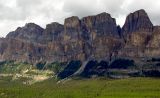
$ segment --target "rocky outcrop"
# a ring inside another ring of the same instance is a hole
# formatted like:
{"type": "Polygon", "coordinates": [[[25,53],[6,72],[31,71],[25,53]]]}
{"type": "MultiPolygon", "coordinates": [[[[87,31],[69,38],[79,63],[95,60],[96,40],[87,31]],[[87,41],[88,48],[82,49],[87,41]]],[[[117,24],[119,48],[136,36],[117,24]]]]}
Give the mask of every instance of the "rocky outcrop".
{"type": "Polygon", "coordinates": [[[19,27],[14,31],[9,33],[6,37],[6,38],[10,38],[24,40],[26,41],[37,42],[38,39],[42,34],[44,30],[44,29],[37,25],[33,23],[29,23],[27,24],[23,27],[19,27]]]}
{"type": "Polygon", "coordinates": [[[96,32],[97,35],[105,35],[110,36],[108,35],[113,36],[117,36],[118,34],[117,27],[115,19],[110,16],[110,14],[104,12],[104,13],[99,14],[95,16],[90,16],[82,18],[82,31],[85,32],[89,32],[93,33],[91,32],[96,32]]]}
{"type": "Polygon", "coordinates": [[[160,41],[159,43],[160,37],[160,27],[159,26],[155,26],[153,32],[153,33],[150,38],[150,40],[149,40],[147,45],[146,46],[145,53],[146,55],[145,56],[155,57],[159,57],[160,53],[159,49],[160,51],[160,41]]]}
{"type": "Polygon", "coordinates": [[[70,17],[66,19],[65,18],[64,27],[64,32],[65,34],[64,39],[65,41],[72,40],[78,40],[80,38],[80,34],[81,28],[80,30],[81,26],[80,21],[78,17],[77,16],[73,16],[71,17],[70,17]]]}
{"type": "Polygon", "coordinates": [[[1,61],[10,60],[12,60],[22,62],[27,62],[35,64],[35,63],[39,61],[44,60],[43,58],[45,58],[45,51],[46,47],[43,45],[35,43],[27,42],[22,40],[10,38],[4,38],[6,39],[1,39],[0,42],[1,42],[0,45],[1,49],[0,50],[1,54],[0,57],[1,61]]]}
{"type": "Polygon", "coordinates": [[[40,36],[38,40],[39,40],[39,42],[45,41],[44,42],[44,43],[53,42],[54,41],[58,41],[62,40],[63,34],[62,34],[64,30],[64,26],[63,25],[56,22],[54,22],[52,23],[47,25],[46,28],[42,34],[42,36],[40,36]]]}
{"type": "Polygon", "coordinates": [[[140,32],[152,32],[153,30],[153,25],[149,18],[147,14],[144,10],[140,10],[136,11],[134,13],[130,13],[127,17],[124,25],[122,29],[123,32],[125,33],[140,32]]]}
{"type": "Polygon", "coordinates": [[[85,40],[85,48],[84,46],[85,53],[87,56],[87,57],[100,60],[105,59],[109,59],[112,52],[116,51],[116,49],[119,49],[115,47],[120,47],[122,42],[118,33],[118,31],[115,19],[110,16],[110,14],[104,12],[104,13],[99,14],[95,16],[90,16],[82,18],[81,23],[82,27],[83,37],[85,40]]]}
{"type": "Polygon", "coordinates": [[[121,31],[123,35],[123,37],[125,41],[125,45],[119,52],[120,56],[127,57],[135,58],[137,57],[141,58],[141,57],[143,58],[148,56],[149,57],[153,56],[154,55],[150,55],[152,49],[151,48],[149,45],[151,43],[150,41],[156,38],[153,38],[154,32],[154,27],[149,18],[147,14],[144,10],[139,10],[137,11],[136,11],[128,15],[125,22],[124,26],[122,27],[122,31],[121,31]],[[150,50],[150,53],[145,52],[147,51],[150,50]]]}

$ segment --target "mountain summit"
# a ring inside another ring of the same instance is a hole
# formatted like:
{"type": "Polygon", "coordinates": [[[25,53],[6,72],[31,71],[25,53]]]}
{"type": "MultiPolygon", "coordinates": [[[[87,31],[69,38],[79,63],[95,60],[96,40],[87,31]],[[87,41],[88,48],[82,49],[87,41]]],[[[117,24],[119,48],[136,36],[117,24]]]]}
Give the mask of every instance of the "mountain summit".
{"type": "Polygon", "coordinates": [[[146,12],[142,9],[143,10],[139,10],[133,13],[130,13],[127,17],[124,25],[122,29],[123,31],[124,32],[129,33],[138,31],[143,32],[143,31],[146,32],[152,32],[153,30],[153,25],[148,16],[146,12]]]}

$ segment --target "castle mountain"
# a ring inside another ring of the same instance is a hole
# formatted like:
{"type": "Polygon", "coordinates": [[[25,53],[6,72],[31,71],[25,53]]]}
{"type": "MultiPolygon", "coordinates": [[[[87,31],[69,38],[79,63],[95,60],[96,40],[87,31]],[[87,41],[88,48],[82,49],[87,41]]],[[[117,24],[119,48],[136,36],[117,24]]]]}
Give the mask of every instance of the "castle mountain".
{"type": "Polygon", "coordinates": [[[45,62],[49,63],[58,61],[59,62],[66,62],[74,60],[78,60],[84,62],[89,60],[93,60],[102,61],[102,60],[109,61],[115,60],[117,58],[126,58],[136,60],[136,62],[144,62],[144,58],[146,59],[160,56],[160,26],[154,26],[148,16],[146,12],[142,9],[129,14],[126,18],[126,20],[122,28],[116,24],[116,19],[109,14],[104,12],[97,15],[84,17],[80,20],[77,16],[73,16],[65,19],[64,24],[60,24],[56,22],[47,25],[45,29],[33,23],[28,23],[23,27],[19,27],[14,31],[10,32],[5,38],[0,38],[0,60],[3,61],[9,60],[21,62],[26,62],[30,63],[35,64],[39,62],[45,62]]]}

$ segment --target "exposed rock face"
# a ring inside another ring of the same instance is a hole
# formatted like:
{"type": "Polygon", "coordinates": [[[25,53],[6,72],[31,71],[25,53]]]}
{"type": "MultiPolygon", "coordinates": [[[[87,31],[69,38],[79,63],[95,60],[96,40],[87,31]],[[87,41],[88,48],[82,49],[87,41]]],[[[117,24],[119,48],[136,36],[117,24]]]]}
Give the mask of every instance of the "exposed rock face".
{"type": "Polygon", "coordinates": [[[42,34],[41,38],[39,38],[39,41],[44,40],[45,40],[46,43],[52,41],[57,41],[62,40],[62,35],[63,37],[62,33],[64,29],[64,26],[56,22],[54,22],[52,23],[47,25],[46,28],[42,34]]]}
{"type": "Polygon", "coordinates": [[[131,13],[127,16],[126,21],[122,29],[123,31],[124,32],[128,33],[137,32],[152,32],[153,30],[153,25],[150,20],[147,14],[144,10],[139,10],[133,13],[131,13]]]}
{"type": "Polygon", "coordinates": [[[138,57],[146,57],[148,56],[149,57],[154,55],[150,55],[151,51],[153,48],[153,46],[151,50],[151,46],[150,48],[149,44],[151,40],[152,38],[153,40],[154,31],[154,27],[149,18],[147,14],[144,10],[139,10],[135,12],[128,15],[126,19],[126,21],[123,27],[122,28],[123,37],[124,37],[126,43],[124,47],[124,48],[119,51],[120,56],[127,57],[135,58],[138,57]],[[145,52],[148,51],[148,49],[150,53],[145,52]]]}
{"type": "Polygon", "coordinates": [[[67,40],[65,41],[70,40],[78,40],[80,37],[80,30],[81,26],[79,18],[77,16],[73,16],[71,17],[70,17],[66,19],[65,18],[64,27],[64,34],[65,32],[64,40],[67,40]]]}
{"type": "Polygon", "coordinates": [[[110,16],[110,14],[104,12],[104,13],[99,14],[95,16],[91,16],[85,17],[82,19],[82,31],[85,32],[96,32],[98,36],[99,35],[107,35],[107,36],[111,35],[114,36],[112,35],[117,36],[118,34],[117,27],[115,19],[110,16]]]}
{"type": "Polygon", "coordinates": [[[37,25],[33,23],[29,23],[24,26],[25,27],[20,27],[18,28],[14,31],[9,33],[6,37],[7,38],[11,38],[24,40],[28,41],[35,42],[38,40],[39,36],[41,36],[44,30],[44,29],[37,25]]]}
{"type": "Polygon", "coordinates": [[[36,63],[38,61],[43,60],[44,57],[45,59],[45,49],[46,47],[42,45],[34,43],[28,42],[21,40],[17,39],[5,38],[6,39],[1,39],[0,42],[1,40],[0,48],[1,46],[0,53],[1,51],[0,59],[3,60],[13,60],[23,62],[36,63]]]}
{"type": "Polygon", "coordinates": [[[119,39],[119,36],[117,27],[115,19],[110,16],[110,14],[106,13],[102,13],[95,16],[90,16],[82,18],[81,22],[82,26],[83,37],[85,40],[85,48],[84,46],[85,54],[88,56],[86,57],[97,59],[99,60],[104,59],[108,59],[112,53],[112,52],[116,51],[116,46],[121,46],[121,39],[119,39]]]}
{"type": "Polygon", "coordinates": [[[64,25],[54,22],[47,25],[45,29],[44,29],[37,25],[33,23],[26,24],[24,27],[20,27],[16,30],[8,34],[6,38],[0,38],[0,60],[11,60],[27,62],[32,63],[36,63],[41,61],[50,62],[56,62],[54,61],[64,62],[74,60],[86,61],[87,60],[95,60],[99,61],[104,60],[110,61],[118,57],[123,57],[136,58],[157,56],[160,55],[160,44],[159,40],[160,36],[160,27],[156,26],[154,27],[145,11],[143,10],[139,10],[133,13],[132,13],[127,16],[126,21],[122,29],[116,25],[115,19],[111,17],[109,13],[103,13],[93,16],[88,16],[81,19],[80,20],[77,16],[73,16],[65,19],[64,25]]]}
{"type": "Polygon", "coordinates": [[[160,40],[159,42],[160,38],[160,27],[159,26],[155,26],[153,32],[153,34],[152,34],[148,43],[145,50],[146,56],[157,57],[159,57],[160,53],[159,49],[160,51],[160,40]]]}
{"type": "Polygon", "coordinates": [[[154,30],[152,36],[152,37],[147,47],[153,47],[160,48],[160,40],[159,42],[160,38],[160,26],[156,26],[155,28],[154,26],[154,30]]]}

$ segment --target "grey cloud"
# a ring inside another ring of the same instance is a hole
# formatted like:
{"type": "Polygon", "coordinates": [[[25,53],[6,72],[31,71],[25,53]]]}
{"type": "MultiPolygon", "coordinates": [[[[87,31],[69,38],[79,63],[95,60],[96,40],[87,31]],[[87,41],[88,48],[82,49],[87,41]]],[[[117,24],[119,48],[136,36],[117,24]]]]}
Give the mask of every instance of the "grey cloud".
{"type": "Polygon", "coordinates": [[[25,16],[27,17],[25,18],[30,17],[34,15],[38,15],[41,14],[39,10],[40,8],[41,10],[42,0],[17,0],[17,7],[21,9],[24,16],[25,16]]]}
{"type": "Polygon", "coordinates": [[[5,35],[10,31],[12,31],[14,27],[22,26],[27,22],[34,22],[44,27],[45,27],[45,25],[51,22],[58,22],[63,23],[65,17],[66,18],[72,16],[78,16],[81,18],[85,16],[99,14],[97,13],[105,12],[110,13],[113,18],[116,18],[118,24],[122,26],[125,20],[125,18],[129,13],[139,9],[145,9],[151,19],[151,20],[155,25],[160,24],[160,18],[159,20],[160,14],[159,12],[160,8],[160,0],[109,0],[12,0],[12,4],[14,1],[15,5],[13,6],[8,5],[10,1],[11,4],[11,0],[0,0],[0,28],[3,28],[3,30],[1,29],[0,37],[5,35]]]}
{"type": "Polygon", "coordinates": [[[63,8],[64,12],[67,12],[71,14],[69,15],[75,15],[81,17],[91,14],[94,14],[98,9],[95,7],[97,6],[96,3],[97,0],[93,1],[94,0],[81,0],[83,1],[77,0],[67,0],[63,2],[65,3],[64,4],[63,8]]]}
{"type": "Polygon", "coordinates": [[[21,20],[25,19],[25,15],[23,15],[22,10],[18,8],[12,8],[5,6],[2,4],[0,4],[0,20],[21,20]]]}
{"type": "Polygon", "coordinates": [[[43,0],[17,0],[17,2],[18,6],[25,7],[38,5],[43,2],[41,1],[43,0]]]}
{"type": "Polygon", "coordinates": [[[119,1],[121,0],[110,0],[112,1],[108,0],[86,0],[88,1],[84,0],[80,1],[74,0],[66,0],[64,3],[63,10],[70,13],[72,15],[76,15],[81,17],[84,16],[92,14],[97,14],[103,12],[105,12],[117,15],[118,13],[116,12],[120,11],[120,7],[123,2],[123,0],[119,1]]]}

